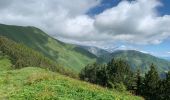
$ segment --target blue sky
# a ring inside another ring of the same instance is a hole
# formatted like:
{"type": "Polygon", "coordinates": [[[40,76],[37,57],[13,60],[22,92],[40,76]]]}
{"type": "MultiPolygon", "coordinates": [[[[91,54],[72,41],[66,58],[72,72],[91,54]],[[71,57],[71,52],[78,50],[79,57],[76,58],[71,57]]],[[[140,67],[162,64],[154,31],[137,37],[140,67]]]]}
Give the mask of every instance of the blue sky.
{"type": "Polygon", "coordinates": [[[98,14],[109,8],[111,8],[117,5],[120,1],[121,0],[102,0],[102,3],[99,5],[91,9],[90,10],[88,13],[89,15],[93,15],[98,14]]]}
{"type": "MultiPolygon", "coordinates": [[[[170,37],[166,39],[161,43],[159,44],[140,45],[137,45],[126,43],[119,42],[114,44],[115,45],[117,45],[117,47],[125,47],[125,49],[135,49],[145,52],[147,52],[156,56],[163,57],[170,57],[170,37]]],[[[91,15],[89,16],[94,16],[101,13],[106,10],[113,7],[118,5],[121,1],[122,0],[102,0],[102,3],[99,5],[91,9],[87,14],[91,15]]],[[[161,0],[162,5],[158,7],[157,8],[158,13],[160,16],[169,15],[170,15],[170,0],[161,0]]],[[[134,0],[130,0],[128,1],[132,1],[134,0]]]]}
{"type": "Polygon", "coordinates": [[[161,0],[161,1],[163,4],[163,6],[158,8],[158,10],[161,16],[162,15],[168,15],[166,14],[170,15],[170,0],[161,0]]]}
{"type": "MultiPolygon", "coordinates": [[[[88,14],[91,15],[99,14],[100,13],[109,8],[111,8],[117,5],[117,3],[118,5],[121,0],[102,0],[102,3],[99,5],[89,10],[88,14]]],[[[163,6],[157,8],[157,10],[158,10],[160,15],[168,15],[166,14],[170,15],[170,0],[159,0],[162,2],[163,6]]],[[[132,1],[134,0],[130,0],[128,1],[132,1]]]]}

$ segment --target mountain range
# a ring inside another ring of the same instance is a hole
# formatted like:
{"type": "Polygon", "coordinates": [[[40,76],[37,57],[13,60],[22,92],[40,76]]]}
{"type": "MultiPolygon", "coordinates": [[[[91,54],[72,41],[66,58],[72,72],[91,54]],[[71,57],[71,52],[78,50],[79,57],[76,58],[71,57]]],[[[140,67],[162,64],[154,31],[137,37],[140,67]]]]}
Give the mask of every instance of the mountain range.
{"type": "Polygon", "coordinates": [[[84,67],[88,64],[89,64],[93,63],[97,61],[99,63],[105,63],[109,62],[112,58],[126,60],[131,66],[133,70],[140,69],[141,69],[143,73],[147,72],[149,70],[149,66],[153,63],[156,65],[159,72],[163,72],[169,70],[170,70],[170,62],[166,60],[148,54],[133,50],[117,50],[113,52],[109,52],[106,50],[100,48],[88,46],[83,46],[65,43],[53,38],[46,33],[40,29],[39,29],[35,27],[26,26],[28,27],[20,26],[8,25],[0,24],[0,35],[4,36],[15,41],[16,42],[21,43],[43,54],[47,57],[59,64],[66,67],[74,70],[74,71],[78,72],[84,67]]]}
{"type": "MultiPolygon", "coordinates": [[[[115,58],[113,59],[120,59],[124,60],[128,62],[132,69],[133,70],[139,69],[141,70],[143,74],[147,72],[149,69],[149,67],[152,63],[156,65],[157,67],[158,72],[163,73],[168,70],[170,70],[170,62],[167,57],[167,59],[157,57],[147,53],[139,52],[141,51],[131,50],[115,50],[112,52],[108,52],[106,51],[105,53],[104,51],[103,49],[97,48],[92,47],[91,49],[86,49],[90,52],[96,55],[96,56],[100,57],[98,59],[99,64],[100,63],[102,62],[105,63],[109,62],[111,59],[115,58]],[[96,51],[97,53],[97,56],[96,54],[96,53],[93,52],[96,51]],[[102,54],[103,52],[104,52],[104,54],[102,54]]],[[[90,48],[89,46],[88,48],[90,48]]]]}

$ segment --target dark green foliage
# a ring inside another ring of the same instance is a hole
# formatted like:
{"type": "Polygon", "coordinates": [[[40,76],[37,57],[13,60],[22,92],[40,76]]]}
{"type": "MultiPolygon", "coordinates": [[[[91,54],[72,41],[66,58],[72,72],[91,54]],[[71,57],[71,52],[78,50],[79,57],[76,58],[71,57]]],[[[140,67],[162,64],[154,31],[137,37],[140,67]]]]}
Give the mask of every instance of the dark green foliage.
{"type": "Polygon", "coordinates": [[[101,85],[107,87],[111,88],[120,89],[120,91],[125,90],[127,86],[127,89],[131,89],[132,88],[133,78],[133,74],[130,69],[130,67],[127,63],[122,60],[115,60],[113,59],[112,61],[107,64],[107,66],[105,65],[96,64],[96,63],[91,65],[87,65],[81,72],[80,75],[80,79],[93,83],[101,85]]]}
{"type": "Polygon", "coordinates": [[[100,65],[95,63],[91,65],[90,64],[88,65],[83,69],[82,70],[79,76],[80,76],[80,79],[93,83],[98,84],[104,86],[108,85],[107,84],[107,80],[106,67],[105,65],[100,65]]]}
{"type": "Polygon", "coordinates": [[[129,89],[131,88],[133,77],[132,79],[133,75],[133,74],[131,70],[130,71],[130,67],[127,62],[124,61],[120,59],[116,60],[112,59],[111,62],[110,61],[107,65],[107,67],[108,81],[114,83],[119,83],[123,82],[127,87],[129,89]]]}
{"type": "Polygon", "coordinates": [[[170,70],[167,75],[167,77],[165,81],[166,81],[165,92],[166,93],[165,96],[166,94],[165,98],[170,100],[170,70]]]}
{"type": "Polygon", "coordinates": [[[140,71],[138,71],[136,76],[137,78],[137,82],[136,80],[137,85],[136,94],[141,96],[145,97],[146,100],[170,100],[170,70],[167,74],[167,75],[166,79],[160,79],[160,78],[158,74],[158,70],[157,72],[156,67],[153,63],[150,67],[150,70],[145,75],[145,77],[141,77],[140,75],[140,71]]]}
{"type": "Polygon", "coordinates": [[[157,100],[170,100],[170,70],[167,74],[167,75],[166,79],[162,80],[159,84],[158,94],[160,95],[157,96],[157,100]]]}
{"type": "Polygon", "coordinates": [[[150,67],[150,72],[149,70],[147,74],[145,74],[144,85],[144,95],[147,99],[151,100],[155,100],[158,94],[157,95],[157,90],[159,86],[158,87],[160,79],[158,73],[156,69],[156,66],[152,64],[150,67]]]}
{"type": "Polygon", "coordinates": [[[143,91],[143,77],[142,79],[140,70],[137,70],[136,77],[136,95],[140,95],[143,93],[142,89],[143,91]]]}
{"type": "Polygon", "coordinates": [[[113,88],[119,91],[125,91],[126,89],[137,95],[139,95],[145,97],[145,99],[150,100],[169,100],[170,98],[170,70],[167,74],[167,75],[166,79],[161,80],[159,76],[158,72],[155,65],[153,63],[150,67],[150,69],[145,75],[145,77],[142,77],[140,69],[139,71],[138,69],[135,75],[135,73],[131,71],[130,67],[127,62],[120,59],[115,60],[113,59],[106,65],[96,64],[88,65],[82,70],[79,76],[80,76],[80,79],[93,83],[98,84],[105,87],[113,88]]]}
{"type": "Polygon", "coordinates": [[[68,70],[61,67],[55,63],[53,62],[49,59],[45,57],[40,53],[33,50],[21,44],[19,44],[2,36],[0,36],[0,51],[1,51],[5,54],[9,56],[13,65],[12,67],[16,69],[17,68],[29,67],[30,66],[40,67],[54,71],[56,71],[66,75],[70,75],[75,76],[71,73],[72,72],[68,70]]]}
{"type": "Polygon", "coordinates": [[[144,99],[151,100],[170,100],[170,70],[167,74],[167,75],[166,79],[160,79],[160,78],[156,69],[156,66],[152,64],[150,67],[150,69],[146,75],[145,73],[144,81],[141,76],[140,77],[138,73],[137,76],[138,76],[137,85],[137,89],[136,91],[137,95],[141,95],[142,96],[146,98],[144,99]]]}
{"type": "Polygon", "coordinates": [[[125,85],[121,82],[119,83],[115,83],[113,84],[113,88],[121,92],[128,90],[127,89],[125,85]]]}

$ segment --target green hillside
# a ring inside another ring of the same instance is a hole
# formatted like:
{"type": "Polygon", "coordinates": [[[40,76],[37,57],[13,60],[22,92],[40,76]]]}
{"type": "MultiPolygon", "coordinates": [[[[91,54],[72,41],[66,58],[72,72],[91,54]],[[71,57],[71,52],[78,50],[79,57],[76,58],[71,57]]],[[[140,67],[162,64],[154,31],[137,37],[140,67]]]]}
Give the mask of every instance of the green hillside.
{"type": "Polygon", "coordinates": [[[109,90],[96,85],[94,85],[84,82],[67,77],[56,73],[50,72],[50,71],[39,68],[33,67],[29,67],[17,70],[11,70],[10,65],[11,67],[11,63],[8,57],[4,57],[0,54],[0,100],[142,100],[142,98],[135,96],[134,96],[127,92],[118,92],[114,90],[109,90]]]}
{"type": "Polygon", "coordinates": [[[66,44],[55,39],[51,37],[41,30],[37,28],[33,27],[26,27],[18,26],[6,25],[0,24],[0,35],[6,36],[6,37],[11,39],[15,41],[23,44],[38,51],[39,51],[57,63],[70,68],[76,71],[80,71],[80,69],[89,63],[95,62],[96,60],[96,56],[85,50],[81,48],[74,45],[66,44]]]}
{"type": "MultiPolygon", "coordinates": [[[[138,51],[132,50],[118,50],[120,51],[115,51],[115,52],[111,54],[111,58],[112,57],[116,59],[120,59],[120,58],[126,61],[131,65],[132,69],[137,69],[137,68],[141,69],[143,73],[147,72],[149,69],[149,67],[152,63],[156,65],[159,72],[163,72],[169,70],[170,70],[170,62],[163,59],[157,58],[159,57],[151,56],[153,55],[143,53],[138,51]]],[[[111,59],[107,59],[108,61],[111,59]]]]}

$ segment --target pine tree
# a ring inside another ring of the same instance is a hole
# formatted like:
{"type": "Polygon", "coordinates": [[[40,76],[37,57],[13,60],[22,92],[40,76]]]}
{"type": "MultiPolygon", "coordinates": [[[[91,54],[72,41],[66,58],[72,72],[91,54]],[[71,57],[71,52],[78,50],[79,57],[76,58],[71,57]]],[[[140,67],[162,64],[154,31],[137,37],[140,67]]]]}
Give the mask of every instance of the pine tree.
{"type": "Polygon", "coordinates": [[[108,81],[106,71],[106,66],[104,65],[99,64],[95,63],[94,64],[90,64],[88,65],[83,69],[82,70],[79,75],[80,79],[93,83],[98,84],[102,86],[107,86],[107,79],[108,81]]]}
{"type": "Polygon", "coordinates": [[[157,95],[157,91],[160,79],[160,78],[156,69],[156,67],[153,63],[150,67],[150,69],[146,75],[145,73],[144,86],[144,96],[149,100],[156,100],[157,98],[156,99],[157,95]]]}
{"type": "Polygon", "coordinates": [[[167,74],[167,76],[165,82],[165,90],[164,95],[165,93],[165,98],[166,100],[170,100],[170,70],[167,74]]]}
{"type": "Polygon", "coordinates": [[[130,68],[129,64],[127,62],[120,59],[115,60],[113,59],[112,58],[111,63],[110,61],[107,65],[107,70],[108,80],[110,84],[110,85],[119,83],[123,82],[122,83],[127,86],[127,89],[132,89],[133,79],[133,73],[130,68]]]}
{"type": "Polygon", "coordinates": [[[136,82],[136,95],[142,95],[142,93],[143,87],[142,89],[143,83],[141,75],[141,72],[138,68],[136,75],[136,79],[137,77],[136,82]]]}

